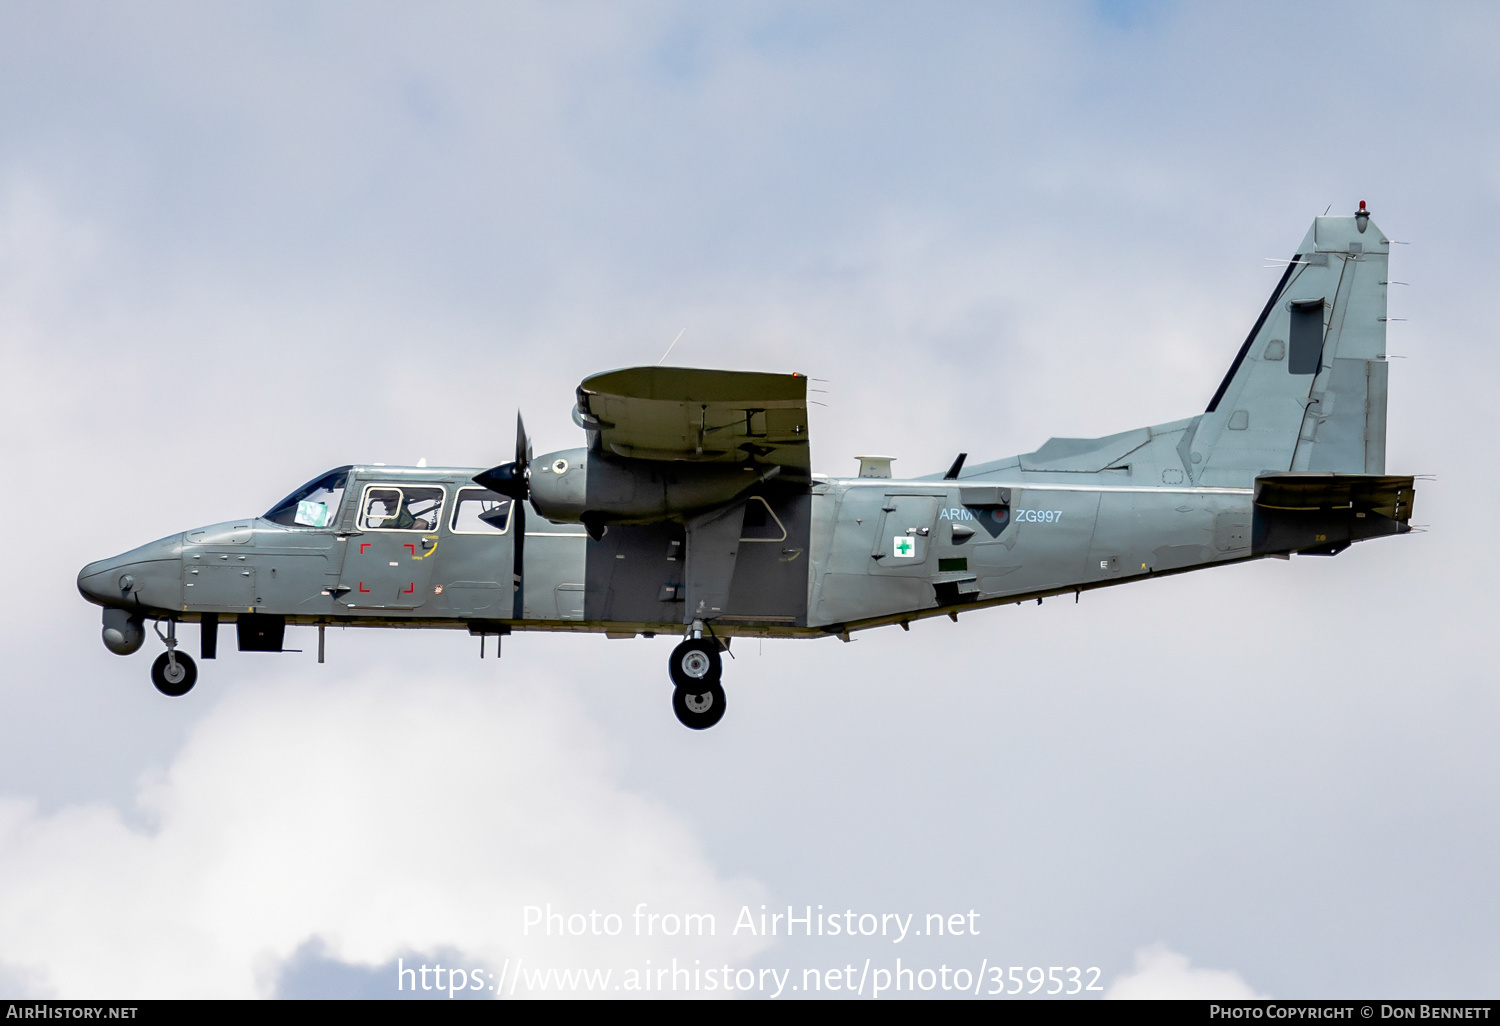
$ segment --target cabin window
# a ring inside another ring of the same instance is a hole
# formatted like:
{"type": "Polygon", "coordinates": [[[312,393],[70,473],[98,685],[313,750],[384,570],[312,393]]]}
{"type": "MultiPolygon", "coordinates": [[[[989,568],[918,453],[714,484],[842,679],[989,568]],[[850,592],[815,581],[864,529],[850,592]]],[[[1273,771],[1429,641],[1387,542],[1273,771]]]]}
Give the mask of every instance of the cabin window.
{"type": "Polygon", "coordinates": [[[398,530],[433,531],[437,528],[445,493],[441,487],[418,486],[373,485],[366,488],[361,504],[358,525],[361,530],[398,530]]]}
{"type": "Polygon", "coordinates": [[[452,532],[463,534],[504,534],[509,528],[512,499],[484,489],[464,489],[459,492],[450,528],[452,532]]]}

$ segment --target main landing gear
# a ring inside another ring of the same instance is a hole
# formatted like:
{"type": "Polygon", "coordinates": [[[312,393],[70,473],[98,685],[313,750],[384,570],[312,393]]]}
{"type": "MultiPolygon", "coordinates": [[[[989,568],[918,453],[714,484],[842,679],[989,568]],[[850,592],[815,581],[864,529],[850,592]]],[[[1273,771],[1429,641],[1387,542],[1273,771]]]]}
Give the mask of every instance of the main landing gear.
{"type": "Polygon", "coordinates": [[[701,693],[694,693],[683,688],[673,689],[673,710],[680,722],[691,729],[703,730],[713,726],[723,717],[725,709],[725,695],[721,685],[717,682],[707,685],[701,693]]]}
{"type": "Polygon", "coordinates": [[[697,730],[707,729],[718,723],[725,711],[725,696],[720,681],[722,672],[721,647],[716,639],[701,637],[701,627],[695,623],[693,635],[675,648],[669,660],[669,673],[674,685],[673,710],[682,725],[697,730]]]}
{"type": "Polygon", "coordinates": [[[158,622],[152,626],[167,648],[153,663],[151,673],[153,684],[162,694],[173,697],[179,697],[188,693],[196,683],[197,671],[195,663],[186,653],[177,651],[176,620],[169,620],[167,634],[163,636],[158,622]]]}

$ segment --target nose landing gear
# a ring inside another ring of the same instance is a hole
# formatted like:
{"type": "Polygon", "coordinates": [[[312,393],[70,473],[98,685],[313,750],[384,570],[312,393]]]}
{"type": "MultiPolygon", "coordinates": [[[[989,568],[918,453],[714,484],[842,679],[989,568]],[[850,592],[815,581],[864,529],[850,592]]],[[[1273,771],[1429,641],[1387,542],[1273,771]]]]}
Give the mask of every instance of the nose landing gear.
{"type": "Polygon", "coordinates": [[[163,636],[159,622],[152,627],[168,649],[153,662],[151,673],[153,684],[162,694],[172,697],[179,697],[188,693],[196,683],[197,671],[195,663],[186,653],[177,651],[176,620],[169,620],[167,633],[163,636]]]}
{"type": "Polygon", "coordinates": [[[702,638],[700,626],[694,624],[693,636],[679,644],[669,658],[669,674],[674,685],[673,710],[680,722],[691,729],[700,730],[710,728],[722,719],[725,709],[725,696],[720,681],[722,670],[721,647],[717,639],[702,638]]]}

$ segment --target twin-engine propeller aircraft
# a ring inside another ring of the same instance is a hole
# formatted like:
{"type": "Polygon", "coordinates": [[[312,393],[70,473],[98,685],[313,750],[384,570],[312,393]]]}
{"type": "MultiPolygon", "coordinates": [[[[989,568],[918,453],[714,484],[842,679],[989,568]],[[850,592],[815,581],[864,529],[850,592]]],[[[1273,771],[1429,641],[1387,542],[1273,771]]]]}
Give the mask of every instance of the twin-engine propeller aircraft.
{"type": "Polygon", "coordinates": [[[1034,452],[972,466],[961,453],[944,474],[893,480],[888,457],[861,457],[858,478],[835,478],[811,472],[805,376],[646,366],[597,374],[581,382],[573,415],[587,444],[534,458],[520,418],[514,460],[489,470],[361,465],[338,467],[297,490],[264,515],[187,531],[83,568],[77,583],[86,599],[103,606],[103,642],[115,654],[138,651],[149,619],[166,647],[151,669],[158,690],[180,696],[195,685],[196,664],[178,645],[177,624],[199,623],[202,659],[215,658],[219,624],[233,620],[241,651],[282,651],[287,624],[317,626],[320,663],[325,626],[464,628],[483,639],[532,630],[682,635],[669,660],[674,712],[688,728],[710,727],[724,715],[721,654],[735,637],[848,637],[852,631],[1085,590],[1265,556],[1334,555],[1359,540],[1408,532],[1414,478],[1386,476],[1386,299],[1389,244],[1361,204],[1353,217],[1317,217],[1202,415],[1094,439],[1052,438],[1034,452]]]}

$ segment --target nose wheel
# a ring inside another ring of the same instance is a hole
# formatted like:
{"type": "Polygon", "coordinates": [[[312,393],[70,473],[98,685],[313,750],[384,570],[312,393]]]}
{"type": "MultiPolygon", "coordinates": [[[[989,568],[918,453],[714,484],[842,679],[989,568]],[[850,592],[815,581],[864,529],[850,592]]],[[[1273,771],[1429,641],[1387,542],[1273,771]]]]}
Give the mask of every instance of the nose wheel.
{"type": "Polygon", "coordinates": [[[196,682],[197,670],[195,663],[186,653],[176,652],[164,652],[154,661],[151,671],[151,677],[154,685],[162,694],[174,697],[179,697],[189,692],[196,682]]]}
{"type": "Polygon", "coordinates": [[[159,622],[152,627],[168,649],[153,662],[151,673],[153,684],[162,694],[172,697],[179,697],[188,693],[194,686],[197,676],[196,664],[187,654],[177,651],[176,620],[169,620],[167,633],[163,636],[159,622]]]}

